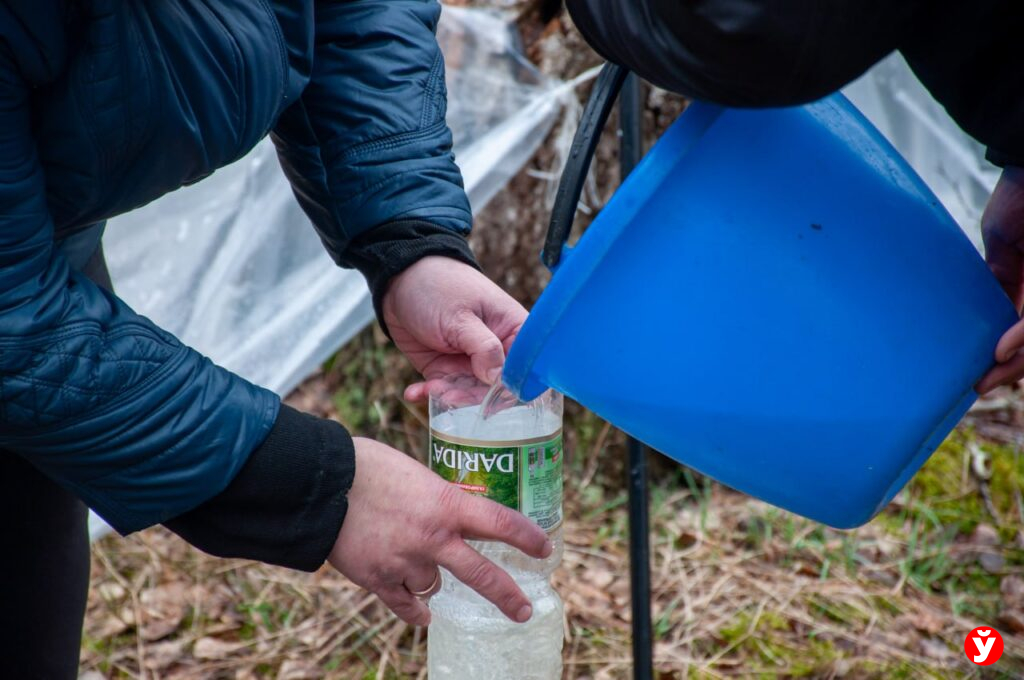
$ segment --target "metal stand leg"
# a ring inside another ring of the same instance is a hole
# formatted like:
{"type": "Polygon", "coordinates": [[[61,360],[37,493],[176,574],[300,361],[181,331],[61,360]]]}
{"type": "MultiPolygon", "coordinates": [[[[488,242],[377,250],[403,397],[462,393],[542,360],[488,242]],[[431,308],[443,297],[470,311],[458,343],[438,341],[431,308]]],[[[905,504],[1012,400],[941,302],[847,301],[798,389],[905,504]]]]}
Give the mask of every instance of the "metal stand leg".
{"type": "MultiPolygon", "coordinates": [[[[651,680],[653,676],[653,642],[651,612],[650,543],[646,446],[630,437],[628,443],[628,491],[629,545],[631,586],[634,674],[634,680],[651,680]]],[[[620,97],[620,165],[623,180],[639,162],[642,156],[642,113],[639,82],[636,76],[631,74],[623,85],[620,97]]]]}
{"type": "Polygon", "coordinates": [[[635,439],[628,438],[629,456],[629,490],[629,543],[631,586],[634,674],[635,680],[650,680],[653,676],[653,643],[651,609],[650,559],[646,447],[635,439]]]}

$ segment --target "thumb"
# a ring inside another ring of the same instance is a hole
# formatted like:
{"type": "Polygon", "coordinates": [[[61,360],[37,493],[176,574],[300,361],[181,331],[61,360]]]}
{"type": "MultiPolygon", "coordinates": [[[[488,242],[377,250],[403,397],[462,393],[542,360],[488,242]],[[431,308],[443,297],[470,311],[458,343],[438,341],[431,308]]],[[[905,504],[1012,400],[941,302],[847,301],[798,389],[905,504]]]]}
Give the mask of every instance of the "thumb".
{"type": "Polygon", "coordinates": [[[454,334],[454,349],[463,353],[469,357],[472,370],[476,378],[487,384],[493,384],[499,380],[505,356],[502,343],[490,328],[476,314],[468,313],[458,317],[454,334]]]}

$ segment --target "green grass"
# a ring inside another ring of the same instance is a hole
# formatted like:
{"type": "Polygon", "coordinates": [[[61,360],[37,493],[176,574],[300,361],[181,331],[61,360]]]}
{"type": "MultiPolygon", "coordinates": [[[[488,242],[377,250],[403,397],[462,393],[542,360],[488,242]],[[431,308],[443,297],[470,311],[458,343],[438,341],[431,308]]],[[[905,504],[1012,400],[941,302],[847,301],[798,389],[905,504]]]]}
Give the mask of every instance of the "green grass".
{"type": "Polygon", "coordinates": [[[774,678],[784,675],[788,677],[808,677],[823,674],[843,654],[830,641],[813,637],[797,641],[792,634],[790,622],[780,614],[770,611],[763,611],[754,623],[752,613],[742,612],[733,623],[719,630],[724,646],[752,659],[747,672],[756,678],[774,678]]]}

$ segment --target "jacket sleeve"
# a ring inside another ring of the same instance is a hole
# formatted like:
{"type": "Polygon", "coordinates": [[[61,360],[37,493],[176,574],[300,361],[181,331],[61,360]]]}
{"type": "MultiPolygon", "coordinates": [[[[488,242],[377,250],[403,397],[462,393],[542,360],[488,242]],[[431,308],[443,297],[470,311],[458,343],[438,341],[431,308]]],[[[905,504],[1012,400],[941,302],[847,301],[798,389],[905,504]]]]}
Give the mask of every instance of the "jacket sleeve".
{"type": "Polygon", "coordinates": [[[965,3],[954,0],[942,0],[923,16],[901,46],[901,51],[919,79],[966,132],[988,147],[987,158],[997,165],[1024,166],[1024,53],[1019,49],[1024,33],[1024,9],[1019,2],[1003,2],[999,0],[981,0],[965,3]]]}
{"type": "Polygon", "coordinates": [[[627,67],[658,86],[692,97],[728,106],[745,107],[787,106],[809,102],[830,94],[852,80],[897,47],[919,11],[922,0],[895,2],[882,0],[694,0],[567,0],[568,11],[588,43],[606,59],[627,67]]]}
{"type": "Polygon", "coordinates": [[[324,563],[333,547],[347,512],[347,494],[354,480],[355,456],[353,440],[342,426],[332,421],[302,413],[282,404],[277,420],[265,441],[254,451],[225,490],[191,510],[163,523],[194,546],[218,557],[240,557],[307,571],[315,571],[324,563]]]}
{"type": "Polygon", "coordinates": [[[691,97],[730,106],[776,106],[806,103],[840,89],[893,50],[899,49],[922,82],[964,130],[989,147],[988,158],[998,165],[1024,165],[1024,60],[1015,48],[1024,32],[1024,13],[1017,3],[993,0],[965,3],[958,0],[906,0],[898,3],[887,0],[691,0],[566,0],[573,19],[589,43],[607,59],[626,66],[657,85],[691,97]]]}
{"type": "Polygon", "coordinates": [[[270,430],[280,409],[278,397],[216,366],[72,269],[53,244],[54,228],[47,207],[43,174],[33,139],[29,95],[34,56],[24,37],[12,34],[14,24],[0,4],[0,448],[15,452],[77,495],[122,533],[134,531],[188,511],[225,488],[270,430]]]}
{"type": "Polygon", "coordinates": [[[464,239],[471,226],[471,210],[452,151],[452,135],[445,122],[446,98],[443,58],[434,34],[441,6],[434,0],[320,0],[315,3],[315,46],[311,75],[301,98],[283,113],[272,134],[283,167],[297,197],[333,258],[341,266],[359,269],[370,281],[377,307],[391,277],[427,254],[447,255],[475,265],[464,239]]]}

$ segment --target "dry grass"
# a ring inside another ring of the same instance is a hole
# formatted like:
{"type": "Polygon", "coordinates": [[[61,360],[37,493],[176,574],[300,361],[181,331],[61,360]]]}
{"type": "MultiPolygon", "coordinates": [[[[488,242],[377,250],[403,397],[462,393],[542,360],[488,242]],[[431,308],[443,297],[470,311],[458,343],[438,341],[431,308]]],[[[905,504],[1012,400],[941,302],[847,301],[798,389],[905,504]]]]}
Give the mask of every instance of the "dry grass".
{"type": "MultiPolygon", "coordinates": [[[[1006,408],[977,416],[948,442],[891,508],[869,525],[853,532],[834,531],[752,500],[654,457],[651,493],[654,655],[659,677],[950,677],[978,675],[962,654],[963,636],[976,625],[994,624],[1005,634],[1006,652],[996,668],[1005,677],[1020,677],[1024,670],[1024,639],[1010,630],[1024,630],[1024,552],[1021,548],[1020,490],[1024,469],[1015,450],[972,433],[1019,419],[1024,412],[1013,399],[1006,408]],[[988,483],[967,471],[981,446],[1001,477],[988,483]]],[[[198,553],[164,530],[154,529],[124,540],[112,536],[97,544],[82,667],[110,678],[424,678],[425,632],[402,624],[373,598],[328,569],[309,575],[237,560],[218,560],[198,553]]],[[[583,410],[570,410],[565,561],[554,579],[566,603],[565,642],[566,678],[627,678],[631,669],[627,528],[621,464],[624,448],[621,435],[583,410]]],[[[382,395],[407,371],[398,356],[371,333],[365,333],[326,374],[308,382],[293,399],[413,452],[426,450],[420,413],[382,395]],[[349,370],[376,374],[374,386],[357,401],[338,387],[349,370]]]]}

